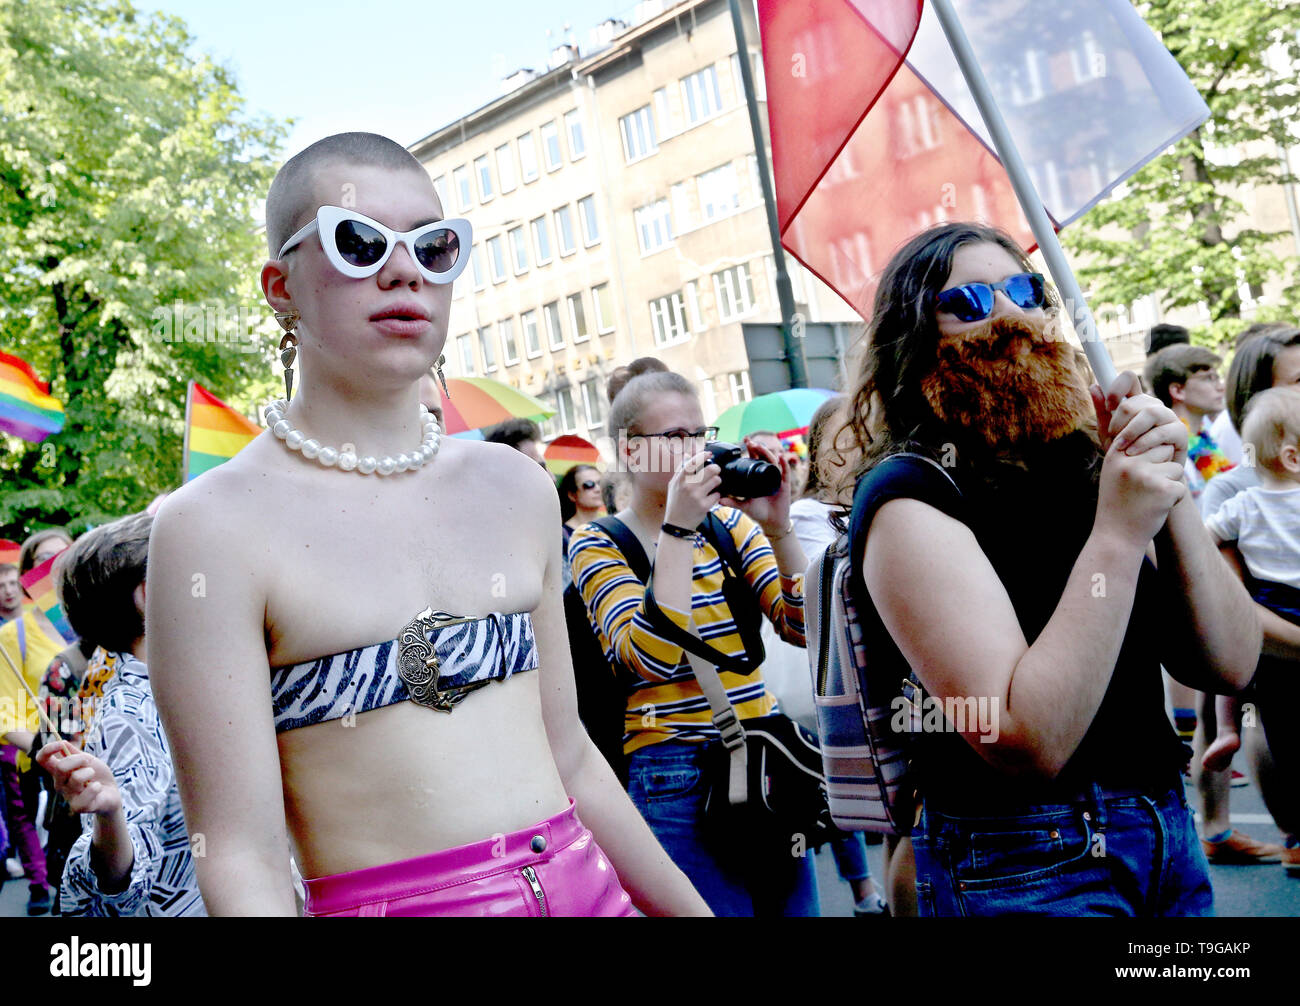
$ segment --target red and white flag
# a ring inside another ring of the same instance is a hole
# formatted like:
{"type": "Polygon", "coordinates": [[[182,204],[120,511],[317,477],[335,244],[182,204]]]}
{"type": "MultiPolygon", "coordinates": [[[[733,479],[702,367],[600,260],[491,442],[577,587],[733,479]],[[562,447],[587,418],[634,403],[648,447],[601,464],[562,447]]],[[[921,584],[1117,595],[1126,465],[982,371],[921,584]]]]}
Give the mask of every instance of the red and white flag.
{"type": "MultiPolygon", "coordinates": [[[[896,249],[915,233],[943,220],[981,220],[1007,229],[1028,251],[1036,244],[936,16],[922,0],[758,0],[779,221],[784,246],[867,318],[876,277],[896,249]]],[[[1046,210],[1058,229],[1076,219],[1115,186],[1207,118],[1209,110],[1180,67],[1127,0],[951,0],[1046,210]]]]}

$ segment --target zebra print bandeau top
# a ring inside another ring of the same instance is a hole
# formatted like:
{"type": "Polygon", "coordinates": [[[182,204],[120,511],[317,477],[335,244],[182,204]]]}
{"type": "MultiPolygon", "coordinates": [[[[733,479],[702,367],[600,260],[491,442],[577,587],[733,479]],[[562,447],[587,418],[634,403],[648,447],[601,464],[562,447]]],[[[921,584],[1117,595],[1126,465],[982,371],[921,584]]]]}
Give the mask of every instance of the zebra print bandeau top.
{"type": "Polygon", "coordinates": [[[539,656],[530,613],[493,614],[472,618],[425,610],[415,617],[396,639],[273,669],[271,681],[275,729],[279,733],[408,700],[448,713],[475,688],[539,667],[539,656]]]}

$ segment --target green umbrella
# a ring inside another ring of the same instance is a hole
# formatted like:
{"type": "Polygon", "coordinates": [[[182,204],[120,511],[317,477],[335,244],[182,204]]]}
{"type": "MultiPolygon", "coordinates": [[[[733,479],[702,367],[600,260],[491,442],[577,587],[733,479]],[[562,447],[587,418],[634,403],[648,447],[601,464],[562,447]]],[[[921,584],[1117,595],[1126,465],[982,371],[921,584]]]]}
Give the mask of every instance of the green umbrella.
{"type": "Polygon", "coordinates": [[[738,404],[724,411],[714,423],[719,429],[719,440],[738,443],[744,436],[758,431],[767,430],[782,435],[805,429],[809,424],[813,415],[823,402],[837,394],[830,389],[791,389],[759,396],[747,402],[738,404]]]}

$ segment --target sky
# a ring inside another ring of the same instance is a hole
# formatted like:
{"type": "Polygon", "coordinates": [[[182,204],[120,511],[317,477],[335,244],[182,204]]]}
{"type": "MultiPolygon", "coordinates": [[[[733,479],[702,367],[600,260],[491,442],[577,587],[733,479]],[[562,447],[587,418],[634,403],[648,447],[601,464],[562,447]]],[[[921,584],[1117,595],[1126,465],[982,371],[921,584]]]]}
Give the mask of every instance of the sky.
{"type": "Polygon", "coordinates": [[[349,129],[380,132],[407,146],[501,94],[500,80],[524,65],[543,71],[551,49],[562,41],[567,23],[584,54],[589,50],[588,32],[606,17],[619,16],[630,24],[633,0],[562,0],[554,4],[529,0],[424,0],[323,0],[297,3],[260,0],[134,0],[139,9],[176,15],[186,22],[199,50],[232,70],[248,112],[298,120],[286,140],[285,158],[324,136],[349,129]]]}

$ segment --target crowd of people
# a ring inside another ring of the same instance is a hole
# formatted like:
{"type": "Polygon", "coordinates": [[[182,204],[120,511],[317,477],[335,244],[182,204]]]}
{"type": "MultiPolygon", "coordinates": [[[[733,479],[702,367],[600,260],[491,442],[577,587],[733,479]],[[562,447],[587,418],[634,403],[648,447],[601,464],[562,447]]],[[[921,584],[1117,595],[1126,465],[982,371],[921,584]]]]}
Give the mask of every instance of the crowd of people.
{"type": "Polygon", "coordinates": [[[719,455],[693,382],[648,357],[618,368],[607,383],[616,463],[546,474],[539,429],[526,419],[501,425],[478,442],[443,437],[432,387],[469,224],[446,221],[426,172],[402,146],[358,132],[325,138],[285,163],[269,191],[263,290],[302,369],[295,393],[267,409],[268,430],[233,459],[167,496],[158,506],[73,536],[47,528],[24,541],[18,566],[0,566],[0,646],[17,673],[0,668],[0,758],[11,869],[29,883],[29,915],[819,915],[811,850],[737,812],[739,737],[794,720],[793,738],[815,738],[804,579],[811,559],[845,542],[862,647],[872,661],[938,700],[983,698],[1000,717],[995,737],[952,723],[908,737],[909,780],[918,798],[914,826],[887,837],[885,876],[872,878],[861,832],[825,831],[858,915],[1211,915],[1210,862],[1274,863],[1300,874],[1296,743],[1284,724],[1300,675],[1300,328],[1257,325],[1237,341],[1224,397],[1218,357],[1173,329],[1155,331],[1147,370],[1100,389],[1063,337],[1057,298],[1011,237],[979,224],[942,223],[900,247],[883,273],[851,384],[812,418],[802,459],[771,430],[745,437],[746,467],[719,455]],[[1228,814],[1231,762],[1240,748],[1285,841],[1271,846],[1232,829],[1228,814]],[[79,641],[69,646],[18,586],[18,577],[52,556],[60,604],[79,641]],[[1200,835],[1185,793],[1186,772],[1202,804],[1200,835]]]}

